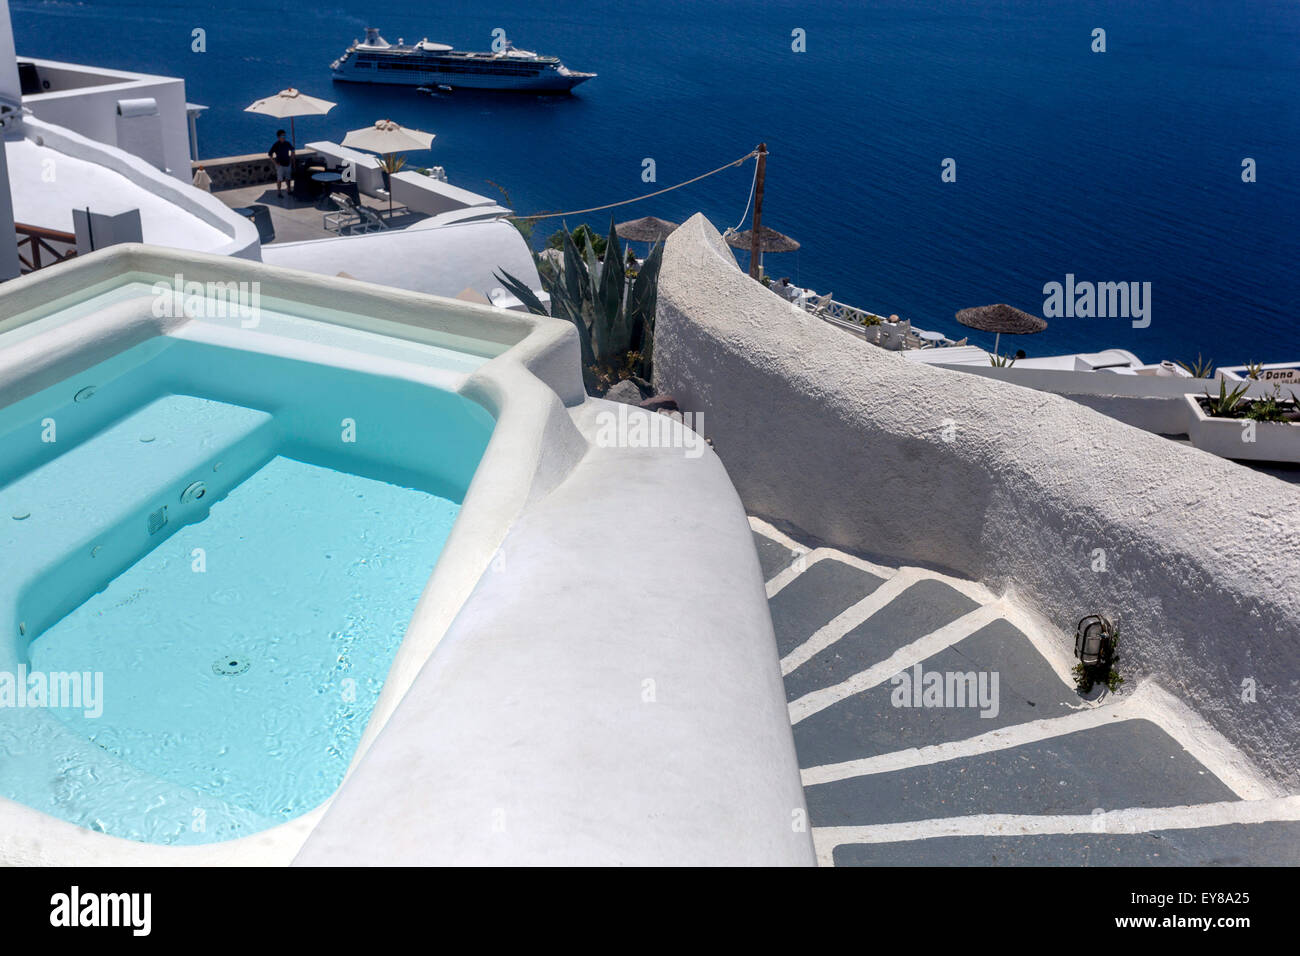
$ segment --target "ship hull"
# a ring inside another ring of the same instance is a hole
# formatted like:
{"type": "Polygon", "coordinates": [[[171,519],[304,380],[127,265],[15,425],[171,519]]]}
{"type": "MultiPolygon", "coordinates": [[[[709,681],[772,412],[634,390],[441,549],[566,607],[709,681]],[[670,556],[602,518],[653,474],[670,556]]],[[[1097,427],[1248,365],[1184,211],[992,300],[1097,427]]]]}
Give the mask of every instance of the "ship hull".
{"type": "Polygon", "coordinates": [[[331,71],[334,82],[365,83],[375,85],[394,85],[418,87],[446,86],[455,89],[532,92],[568,92],[595,75],[579,73],[562,74],[556,71],[545,71],[536,76],[514,76],[478,75],[462,72],[447,72],[436,69],[405,69],[400,71],[400,76],[376,75],[376,71],[349,70],[345,68],[331,71]]]}

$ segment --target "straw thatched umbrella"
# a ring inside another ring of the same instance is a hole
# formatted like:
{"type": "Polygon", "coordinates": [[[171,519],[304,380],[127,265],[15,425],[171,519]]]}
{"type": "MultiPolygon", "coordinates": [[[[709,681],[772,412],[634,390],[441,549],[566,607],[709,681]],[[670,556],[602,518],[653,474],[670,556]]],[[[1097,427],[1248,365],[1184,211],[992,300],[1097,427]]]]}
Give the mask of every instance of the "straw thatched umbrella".
{"type": "Polygon", "coordinates": [[[373,126],[351,131],[346,134],[342,145],[384,155],[385,167],[390,172],[389,193],[391,217],[392,203],[391,175],[395,170],[395,162],[393,158],[397,152],[429,149],[436,134],[429,133],[404,127],[392,120],[377,120],[373,126]]]}
{"type": "Polygon", "coordinates": [[[1043,319],[1003,303],[964,309],[955,313],[955,317],[960,324],[982,331],[995,333],[995,354],[997,354],[1001,334],[1033,334],[1046,330],[1048,323],[1043,319]]]}
{"type": "MultiPolygon", "coordinates": [[[[768,252],[786,252],[795,251],[800,248],[800,243],[792,238],[764,225],[760,227],[759,258],[760,276],[762,265],[762,254],[768,252]]],[[[753,230],[748,230],[732,234],[726,238],[726,243],[736,249],[753,250],[753,230]]]]}
{"type": "Polygon", "coordinates": [[[680,225],[651,216],[638,219],[617,224],[615,228],[617,235],[625,240],[649,243],[664,242],[674,230],[680,225]]]}
{"type": "Polygon", "coordinates": [[[301,115],[325,115],[337,104],[318,98],[309,96],[293,88],[289,88],[271,96],[256,101],[244,110],[278,118],[289,118],[291,122],[291,131],[290,140],[296,148],[296,132],[294,128],[294,117],[301,115]]]}

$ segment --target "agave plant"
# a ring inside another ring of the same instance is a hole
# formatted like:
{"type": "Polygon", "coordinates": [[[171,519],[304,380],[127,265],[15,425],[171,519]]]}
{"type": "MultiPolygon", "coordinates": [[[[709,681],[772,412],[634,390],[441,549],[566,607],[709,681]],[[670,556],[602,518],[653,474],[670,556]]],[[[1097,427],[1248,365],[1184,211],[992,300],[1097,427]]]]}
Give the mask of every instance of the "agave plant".
{"type": "Polygon", "coordinates": [[[1008,368],[1014,366],[1016,359],[1014,356],[992,353],[988,356],[992,367],[1004,367],[1008,368]]]}
{"type": "Polygon", "coordinates": [[[1220,394],[1216,397],[1207,390],[1205,394],[1208,414],[1217,417],[1234,417],[1249,387],[1249,383],[1244,383],[1234,388],[1230,393],[1227,389],[1227,380],[1220,378],[1220,394]]]}
{"type": "Polygon", "coordinates": [[[1247,364],[1246,368],[1248,373],[1247,377],[1252,380],[1258,380],[1262,371],[1262,363],[1254,362],[1247,364]]]}
{"type": "Polygon", "coordinates": [[[534,314],[549,315],[569,321],[577,328],[583,366],[588,372],[588,385],[596,381],[613,382],[629,374],[648,380],[652,375],[654,324],[662,247],[656,244],[634,278],[629,279],[624,268],[625,255],[611,219],[609,236],[604,242],[604,262],[599,261],[592,241],[581,252],[566,226],[562,233],[563,267],[552,275],[549,269],[541,272],[543,285],[552,300],[550,314],[526,284],[503,270],[496,277],[534,314]]]}
{"type": "Polygon", "coordinates": [[[1179,361],[1177,364],[1190,373],[1195,378],[1211,378],[1214,370],[1213,362],[1210,360],[1203,360],[1199,352],[1196,361],[1190,364],[1185,362],[1179,361]]]}
{"type": "Polygon", "coordinates": [[[1271,394],[1262,398],[1258,398],[1250,402],[1244,413],[1245,418],[1261,422],[1282,422],[1287,421],[1289,416],[1300,410],[1300,401],[1297,401],[1294,391],[1290,392],[1292,398],[1289,402],[1281,398],[1281,389],[1280,385],[1275,384],[1271,394]]]}

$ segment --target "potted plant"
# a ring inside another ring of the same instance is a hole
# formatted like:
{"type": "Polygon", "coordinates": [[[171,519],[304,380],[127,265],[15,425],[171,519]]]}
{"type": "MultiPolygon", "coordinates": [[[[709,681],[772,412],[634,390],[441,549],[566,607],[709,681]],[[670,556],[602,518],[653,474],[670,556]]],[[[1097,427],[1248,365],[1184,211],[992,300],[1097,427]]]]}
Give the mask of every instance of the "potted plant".
{"type": "Polygon", "coordinates": [[[1251,381],[1242,382],[1230,390],[1228,380],[1220,378],[1219,393],[1184,394],[1190,412],[1188,436],[1193,445],[1202,450],[1231,459],[1300,463],[1300,401],[1293,392],[1283,398],[1280,385],[1274,385],[1271,394],[1250,396],[1251,381]]]}

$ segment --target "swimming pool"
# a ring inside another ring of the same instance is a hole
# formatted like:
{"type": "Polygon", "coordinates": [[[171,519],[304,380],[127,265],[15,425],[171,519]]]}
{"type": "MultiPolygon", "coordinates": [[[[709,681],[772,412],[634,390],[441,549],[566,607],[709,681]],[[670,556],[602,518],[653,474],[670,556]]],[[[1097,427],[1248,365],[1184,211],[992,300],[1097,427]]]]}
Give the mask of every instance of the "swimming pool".
{"type": "MultiPolygon", "coordinates": [[[[83,828],[131,840],[175,846],[232,840],[285,823],[324,803],[342,782],[495,426],[485,408],[429,381],[453,383],[489,359],[408,342],[387,341],[377,357],[405,361],[421,373],[405,378],[286,356],[295,337],[286,317],[243,339],[265,351],[237,347],[220,322],[150,338],[0,409],[0,621],[12,637],[0,644],[0,795],[83,828]]],[[[376,359],[375,342],[310,325],[316,358],[350,344],[352,367],[376,359]]]]}
{"type": "Polygon", "coordinates": [[[586,396],[576,329],[564,321],[239,260],[120,244],[0,285],[0,630],[0,696],[5,669],[91,677],[48,686],[91,693],[63,708],[10,706],[0,719],[0,865],[283,865],[811,862],[809,834],[784,823],[803,798],[764,590],[746,513],[717,456],[606,442],[603,422],[616,406],[586,396]],[[257,316],[159,309],[158,281],[263,285],[257,316]],[[637,528],[639,565],[675,568],[671,576],[640,573],[601,550],[612,528],[637,528]]]}

